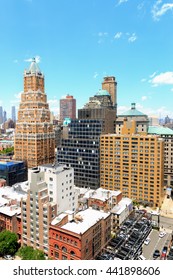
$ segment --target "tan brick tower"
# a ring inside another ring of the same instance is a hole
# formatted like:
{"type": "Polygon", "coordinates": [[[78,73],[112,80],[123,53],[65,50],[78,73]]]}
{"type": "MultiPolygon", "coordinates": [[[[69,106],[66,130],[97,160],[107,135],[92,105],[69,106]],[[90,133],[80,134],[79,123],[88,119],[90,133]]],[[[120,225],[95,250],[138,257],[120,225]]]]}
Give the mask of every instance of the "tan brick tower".
{"type": "Polygon", "coordinates": [[[28,169],[30,168],[47,163],[53,163],[55,156],[55,136],[53,130],[53,126],[50,120],[50,113],[49,106],[47,102],[47,97],[44,91],[44,75],[40,70],[34,58],[33,59],[29,68],[29,69],[24,71],[24,91],[21,95],[21,101],[19,106],[18,115],[18,119],[16,125],[15,135],[14,150],[14,156],[16,160],[26,161],[28,169]]]}

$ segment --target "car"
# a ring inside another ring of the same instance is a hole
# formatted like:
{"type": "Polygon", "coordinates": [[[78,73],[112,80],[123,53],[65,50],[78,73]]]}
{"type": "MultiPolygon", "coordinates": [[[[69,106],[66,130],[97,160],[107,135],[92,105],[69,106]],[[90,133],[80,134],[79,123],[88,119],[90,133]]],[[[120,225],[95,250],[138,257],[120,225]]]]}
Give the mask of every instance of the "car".
{"type": "Polygon", "coordinates": [[[163,238],[166,234],[166,232],[160,232],[159,235],[160,238],[163,238]]]}
{"type": "Polygon", "coordinates": [[[139,255],[141,256],[138,256],[137,260],[146,260],[146,259],[143,255],[139,255]]]}
{"type": "Polygon", "coordinates": [[[153,259],[158,259],[156,258],[160,257],[160,251],[157,249],[156,249],[153,254],[153,259]]]}
{"type": "Polygon", "coordinates": [[[4,255],[4,259],[9,260],[13,260],[13,257],[10,255],[4,255]]]}
{"type": "Polygon", "coordinates": [[[144,242],[145,245],[148,245],[150,242],[151,240],[148,236],[144,242]]]}
{"type": "Polygon", "coordinates": [[[155,216],[159,216],[160,215],[159,212],[155,211],[151,211],[150,214],[155,216]]]}
{"type": "Polygon", "coordinates": [[[165,245],[162,250],[162,253],[167,253],[168,249],[167,245],[166,247],[165,245]]]}

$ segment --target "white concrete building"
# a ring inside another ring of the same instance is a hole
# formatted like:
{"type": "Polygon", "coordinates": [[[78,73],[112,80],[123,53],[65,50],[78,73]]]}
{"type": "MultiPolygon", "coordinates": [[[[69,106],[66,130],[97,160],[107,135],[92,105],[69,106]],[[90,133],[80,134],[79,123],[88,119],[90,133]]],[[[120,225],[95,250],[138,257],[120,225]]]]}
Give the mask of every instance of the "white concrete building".
{"type": "Polygon", "coordinates": [[[75,211],[77,207],[78,200],[77,195],[75,191],[74,180],[74,169],[65,165],[61,164],[56,164],[54,165],[48,164],[40,166],[39,167],[40,172],[44,174],[44,179],[47,185],[48,189],[48,193],[50,198],[50,202],[53,202],[57,204],[57,212],[59,213],[63,212],[67,210],[75,211]]]}

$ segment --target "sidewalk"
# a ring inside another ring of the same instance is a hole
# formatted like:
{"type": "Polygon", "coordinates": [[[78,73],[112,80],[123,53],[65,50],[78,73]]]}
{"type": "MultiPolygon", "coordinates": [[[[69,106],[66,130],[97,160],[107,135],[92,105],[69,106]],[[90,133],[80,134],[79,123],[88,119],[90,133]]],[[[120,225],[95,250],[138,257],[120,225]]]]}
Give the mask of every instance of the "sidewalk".
{"type": "Polygon", "coordinates": [[[170,198],[165,197],[164,201],[161,207],[160,214],[162,216],[166,217],[173,218],[173,200],[170,198]]]}

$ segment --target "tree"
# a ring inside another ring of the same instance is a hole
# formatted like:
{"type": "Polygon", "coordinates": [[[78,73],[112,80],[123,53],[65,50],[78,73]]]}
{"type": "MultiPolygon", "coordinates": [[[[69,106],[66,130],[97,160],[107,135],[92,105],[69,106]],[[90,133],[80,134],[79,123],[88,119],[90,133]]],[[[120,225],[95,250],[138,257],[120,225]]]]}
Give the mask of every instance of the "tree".
{"type": "Polygon", "coordinates": [[[44,252],[40,250],[32,248],[33,247],[27,246],[22,246],[16,254],[20,256],[22,260],[44,260],[46,259],[44,255],[44,252]]]}
{"type": "Polygon", "coordinates": [[[16,234],[6,230],[5,230],[1,232],[0,233],[0,254],[1,256],[8,255],[14,255],[17,251],[19,246],[18,242],[18,238],[16,234]]]}

